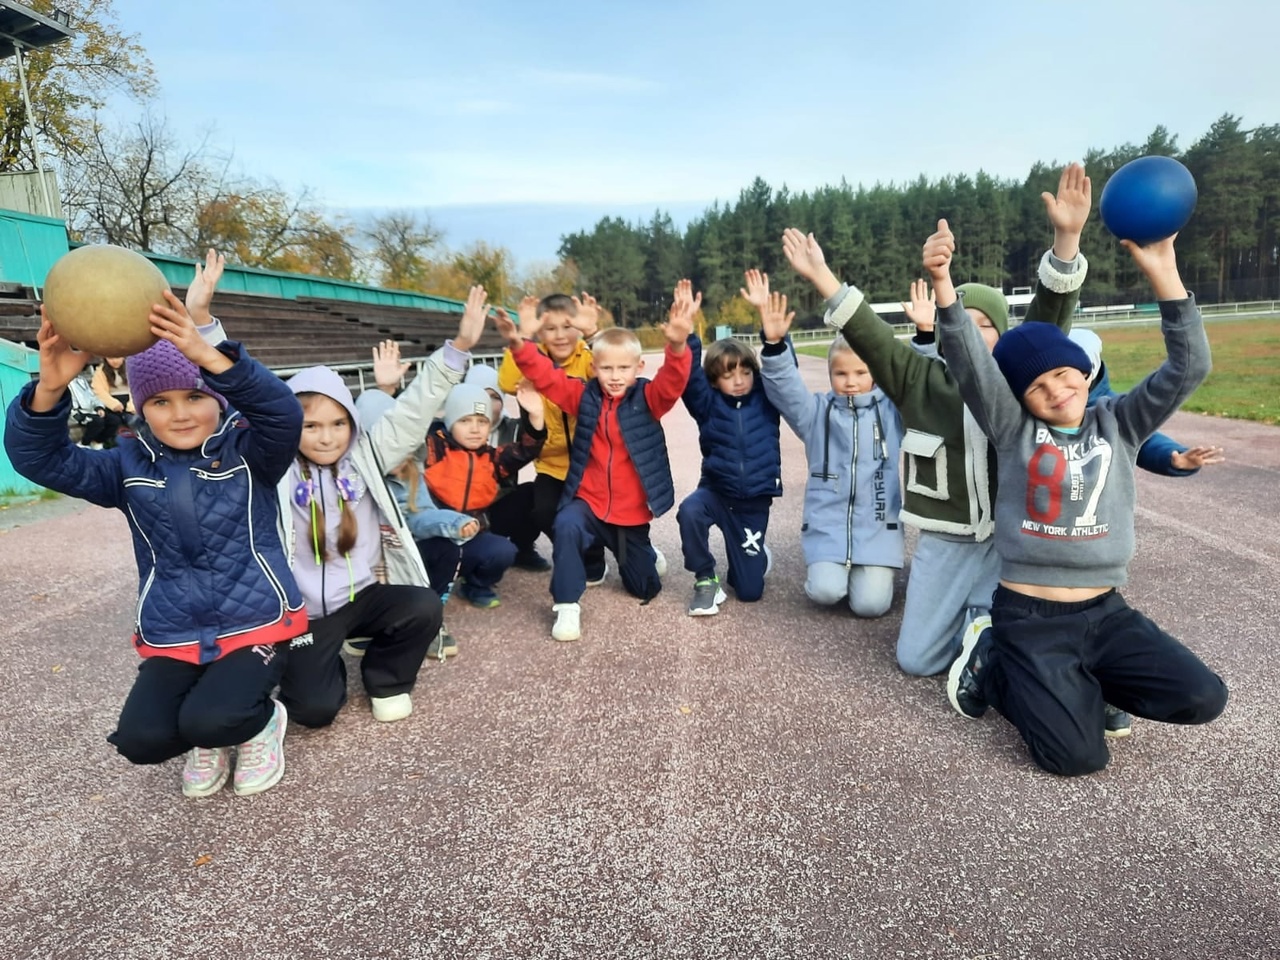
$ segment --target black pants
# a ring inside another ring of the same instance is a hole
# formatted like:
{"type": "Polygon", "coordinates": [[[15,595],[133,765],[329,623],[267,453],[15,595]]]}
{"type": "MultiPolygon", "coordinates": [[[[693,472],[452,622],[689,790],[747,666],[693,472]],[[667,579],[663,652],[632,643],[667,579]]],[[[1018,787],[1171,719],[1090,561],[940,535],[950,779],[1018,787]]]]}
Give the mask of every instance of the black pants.
{"type": "Polygon", "coordinates": [[[124,757],[137,764],[155,764],[180,756],[196,746],[209,748],[238,745],[259,734],[271,719],[275,708],[269,696],[280,680],[287,658],[287,643],[274,645],[261,645],[239,649],[210,664],[198,665],[161,656],[145,658],[121,712],[116,731],[106,737],[124,757]]]}
{"type": "MultiPolygon", "coordinates": [[[[564,486],[564,481],[542,473],[535,474],[534,487],[533,518],[536,525],[554,543],[555,521],[564,486]]],[[[605,546],[598,544],[588,546],[582,558],[588,580],[596,580],[605,574],[605,546]]]]}
{"type": "Polygon", "coordinates": [[[119,431],[127,425],[125,415],[111,411],[104,410],[99,416],[87,417],[81,422],[82,430],[82,443],[86,445],[92,443],[100,443],[106,446],[114,446],[119,431]]]}
{"type": "Polygon", "coordinates": [[[341,656],[342,642],[348,638],[368,636],[372,640],[360,662],[363,684],[370,697],[385,697],[411,692],[431,641],[442,623],[442,607],[438,595],[429,588],[378,583],[365,588],[347,605],[325,617],[310,622],[310,636],[292,641],[287,666],[280,684],[280,696],[292,719],[311,728],[330,724],[347,698],[347,668],[341,656]]]}
{"type": "Polygon", "coordinates": [[[487,510],[490,531],[510,540],[521,553],[531,552],[541,531],[535,519],[534,508],[536,496],[534,482],[520,484],[494,502],[487,510]]]}
{"type": "Polygon", "coordinates": [[[1110,759],[1104,738],[1104,705],[1109,703],[1136,716],[1167,723],[1196,724],[1213,721],[1225,708],[1228,695],[1225,683],[1185,647],[1124,601],[1117,591],[1081,603],[1059,603],[1041,600],[998,587],[992,600],[993,646],[980,675],[987,700],[1018,729],[1037,764],[1049,772],[1066,776],[1087,774],[1104,768],[1110,759]]]}

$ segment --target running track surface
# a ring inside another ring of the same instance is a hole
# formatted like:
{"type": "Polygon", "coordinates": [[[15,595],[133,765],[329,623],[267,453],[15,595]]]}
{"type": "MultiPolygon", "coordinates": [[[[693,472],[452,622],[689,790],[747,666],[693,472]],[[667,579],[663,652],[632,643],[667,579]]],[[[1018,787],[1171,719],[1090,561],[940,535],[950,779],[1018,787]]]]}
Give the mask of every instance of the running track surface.
{"type": "MultiPolygon", "coordinates": [[[[179,763],[134,768],[104,743],[138,665],[128,643],[136,578],[126,526],[118,513],[67,503],[1,517],[0,738],[6,828],[0,841],[0,955],[8,960],[126,958],[811,958],[1272,958],[1280,955],[1280,672],[1278,665],[1280,428],[1180,414],[1166,428],[1183,442],[1225,444],[1229,461],[1189,480],[1141,476],[1128,599],[1188,644],[1227,679],[1233,697],[1223,718],[1206,727],[1183,729],[1139,721],[1104,773],[1068,781],[1039,773],[1011,727],[996,715],[966,722],[947,705],[941,680],[905,677],[892,659],[905,577],[890,615],[872,622],[806,602],[798,537],[805,469],[800,443],[784,435],[784,495],[769,526],[776,566],[761,604],[728,603],[711,619],[685,616],[691,578],[682,570],[674,512],[655,523],[654,540],[671,562],[663,594],[645,608],[622,592],[615,575],[584,598],[582,642],[554,644],[546,576],[513,571],[501,585],[502,607],[485,612],[450,603],[446,616],[463,650],[454,662],[424,666],[411,719],[387,726],[373,722],[357,680],[339,721],[321,732],[290,726],[284,781],[262,796],[188,801],[179,794],[179,763]]],[[[680,406],[665,421],[679,496],[696,486],[699,462],[694,425],[680,406]]],[[[824,361],[802,357],[805,380],[825,390],[824,361]]]]}

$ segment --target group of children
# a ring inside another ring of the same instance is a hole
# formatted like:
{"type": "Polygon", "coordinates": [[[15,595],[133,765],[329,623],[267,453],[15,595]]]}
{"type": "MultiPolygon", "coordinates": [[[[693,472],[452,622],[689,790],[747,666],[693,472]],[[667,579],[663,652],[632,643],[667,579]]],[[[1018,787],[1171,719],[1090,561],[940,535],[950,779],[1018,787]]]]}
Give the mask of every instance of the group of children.
{"type": "Polygon", "coordinates": [[[1130,714],[1174,723],[1208,722],[1225,708],[1226,685],[1187,650],[1119,597],[1133,547],[1133,467],[1151,445],[1147,466],[1178,476],[1221,458],[1218,448],[1185,449],[1152,435],[1208,373],[1208,349],[1197,309],[1178,278],[1171,239],[1145,248],[1126,245],[1160,298],[1169,360],[1128,395],[1110,393],[1095,335],[1067,335],[1087,268],[1078,240],[1091,208],[1091,186],[1080,165],[1069,165],[1045,203],[1054,234],[1026,320],[1012,330],[1001,291],[949,280],[955,240],[944,220],[923,248],[936,302],[912,285],[913,341],[899,340],[854,287],[834,277],[814,236],[787,229],[782,252],[825,299],[825,321],[839,332],[827,353],[830,389],[813,393],[803,384],[788,334],[794,315],[763,273],[747,270],[742,295],[761,312],[761,353],[734,339],[703,346],[693,330],[701,299],[686,279],[674,289],[662,366],[647,380],[639,338],[621,327],[598,332],[598,309],[590,297],[525,298],[517,322],[473,287],[456,334],[397,396],[405,366],[391,340],[374,348],[376,389],[355,400],[337,372],[317,366],[281,382],[225,336],[208,309],[223,261],[211,251],[181,303],[169,292],[150,317],[157,344],[126,362],[132,402],[145,424],[113,450],[89,451],[66,439],[67,387],[88,360],[42,323],[39,376],[9,408],[5,441],[15,467],[41,485],[124,511],[132,530],[141,583],[134,642],[144,661],[110,740],[130,761],[152,764],[185,754],[183,792],[207,797],[232,777],[237,794],[259,793],[281,779],[286,718],[314,727],[331,723],[347,697],[345,649],[356,654],[375,720],[406,718],[423,659],[458,652],[442,616],[449,596],[489,609],[506,569],[550,570],[554,640],[580,640],[585,589],[604,580],[611,552],[624,590],[647,604],[660,592],[667,561],[651,543],[650,523],[677,504],[661,419],[681,398],[698,425],[703,467],[697,487],[676,510],[693,616],[715,615],[726,600],[759,601],[771,566],[769,510],[781,491],[780,421],[803,440],[808,469],[801,534],[808,597],[824,606],[845,602],[857,616],[880,617],[891,607],[896,572],[904,566],[904,522],[918,527],[896,657],[908,674],[945,674],[952,705],[973,718],[992,705],[1016,726],[1040,767],[1063,775],[1097,771],[1108,762],[1104,736],[1128,733],[1130,714]],[[498,371],[468,362],[488,314],[510,346],[498,371]],[[723,533],[727,563],[722,581],[709,543],[712,527],[723,533]],[[518,422],[503,413],[503,393],[517,396],[518,422]],[[540,533],[552,540],[551,564],[535,548],[540,533]],[[519,483],[520,468],[533,462],[534,480],[519,483]]]}

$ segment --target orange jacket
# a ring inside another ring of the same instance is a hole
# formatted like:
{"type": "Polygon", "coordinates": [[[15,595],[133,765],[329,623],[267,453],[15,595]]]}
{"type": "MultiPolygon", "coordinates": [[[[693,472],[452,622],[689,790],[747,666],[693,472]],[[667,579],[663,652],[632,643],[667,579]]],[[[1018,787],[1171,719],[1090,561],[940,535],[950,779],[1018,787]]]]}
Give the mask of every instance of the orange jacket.
{"type": "Polygon", "coordinates": [[[537,456],[546,438],[546,429],[534,430],[522,412],[520,431],[516,440],[497,448],[487,444],[473,451],[460,447],[441,421],[434,423],[427,437],[427,452],[424,477],[431,495],[437,506],[479,517],[497,498],[501,480],[517,474],[521,468],[537,456]]]}

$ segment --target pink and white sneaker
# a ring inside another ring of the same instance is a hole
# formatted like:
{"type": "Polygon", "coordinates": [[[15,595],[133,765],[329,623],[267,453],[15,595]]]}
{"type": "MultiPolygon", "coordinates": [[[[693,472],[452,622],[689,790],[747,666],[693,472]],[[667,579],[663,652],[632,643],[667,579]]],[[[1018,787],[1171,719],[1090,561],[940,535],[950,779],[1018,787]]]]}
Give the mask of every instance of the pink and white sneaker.
{"type": "Polygon", "coordinates": [[[285,765],[283,743],[287,721],[287,712],[282,703],[273,700],[274,712],[269,722],[256,736],[238,746],[233,788],[236,795],[245,796],[262,792],[277,784],[284,774],[285,765]]]}
{"type": "Polygon", "coordinates": [[[225,783],[230,772],[230,749],[226,747],[213,748],[195,747],[188,754],[184,765],[182,790],[184,795],[191,798],[200,798],[209,796],[219,791],[225,783]]]}

